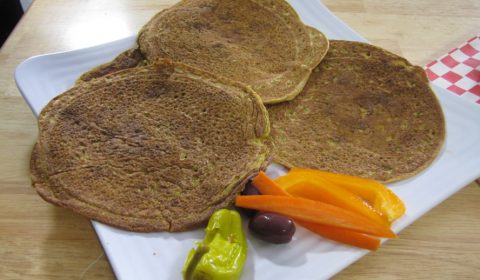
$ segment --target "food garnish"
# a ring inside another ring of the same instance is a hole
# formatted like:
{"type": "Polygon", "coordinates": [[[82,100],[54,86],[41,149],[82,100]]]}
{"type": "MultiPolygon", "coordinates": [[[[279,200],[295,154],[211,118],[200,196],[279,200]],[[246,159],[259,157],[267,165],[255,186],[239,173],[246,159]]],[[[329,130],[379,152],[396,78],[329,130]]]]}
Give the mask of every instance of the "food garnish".
{"type": "Polygon", "coordinates": [[[276,195],[253,195],[251,196],[237,196],[235,200],[236,206],[241,207],[250,208],[262,211],[273,212],[287,216],[297,220],[312,222],[344,228],[380,237],[393,238],[397,237],[387,226],[378,224],[356,213],[336,206],[312,200],[299,197],[292,197],[276,195]]]}
{"type": "Polygon", "coordinates": [[[282,182],[286,182],[285,187],[288,193],[293,196],[306,198],[337,206],[355,212],[381,224],[389,225],[388,220],[378,211],[366,201],[354,193],[341,187],[338,187],[334,182],[319,176],[315,176],[308,173],[292,172],[282,176],[282,182]]]}
{"type": "Polygon", "coordinates": [[[402,216],[406,210],[404,203],[401,200],[396,194],[384,185],[377,181],[371,179],[347,175],[328,172],[314,169],[292,168],[288,174],[280,177],[275,180],[278,183],[283,187],[287,189],[295,183],[291,180],[291,176],[296,176],[298,178],[310,178],[313,180],[327,180],[348,191],[360,197],[366,201],[376,210],[381,213],[391,222],[402,216]]]}
{"type": "Polygon", "coordinates": [[[274,213],[265,213],[259,212],[249,220],[249,228],[252,233],[257,237],[267,242],[278,244],[281,244],[290,242],[296,230],[295,224],[292,219],[282,215],[274,213]]]}
{"type": "Polygon", "coordinates": [[[198,280],[202,279],[217,280],[222,280],[226,279],[233,280],[240,278],[247,254],[247,244],[245,236],[243,232],[241,218],[237,211],[225,209],[221,209],[212,214],[205,230],[206,234],[205,239],[198,243],[197,248],[193,249],[189,253],[182,272],[185,280],[198,280]]]}
{"type": "Polygon", "coordinates": [[[374,251],[378,249],[380,245],[380,239],[376,237],[370,235],[349,230],[315,223],[305,222],[298,222],[296,223],[319,235],[325,238],[356,247],[374,251]]]}
{"type": "Polygon", "coordinates": [[[260,172],[252,181],[252,185],[262,193],[266,200],[273,199],[274,203],[266,201],[252,201],[253,198],[237,197],[237,206],[247,207],[259,210],[266,210],[283,214],[294,219],[295,222],[311,231],[329,239],[353,246],[370,250],[376,250],[380,245],[380,237],[393,238],[397,236],[388,229],[390,222],[404,214],[405,208],[403,202],[391,191],[383,185],[373,180],[309,169],[294,168],[289,173],[274,180],[268,177],[264,172],[260,172]],[[330,219],[337,219],[337,223],[330,221],[315,221],[306,219],[305,209],[314,205],[320,205],[316,213],[326,210],[334,214],[330,219]],[[347,222],[354,223],[351,216],[345,220],[345,215],[357,215],[363,221],[368,220],[363,226],[374,224],[377,229],[382,229],[384,234],[380,234],[357,229],[359,225],[353,226],[347,222]],[[279,197],[286,198],[290,204],[284,206],[277,207],[279,197]],[[339,182],[346,176],[345,184],[351,187],[344,188],[339,182]],[[301,206],[292,206],[292,199],[298,199],[297,204],[305,203],[301,206]],[[361,183],[367,183],[369,190],[363,190],[361,183]],[[396,209],[397,211],[384,211],[387,209],[396,209]],[[378,207],[374,207],[376,201],[378,207]],[[260,205],[250,205],[257,203],[260,205]]]}

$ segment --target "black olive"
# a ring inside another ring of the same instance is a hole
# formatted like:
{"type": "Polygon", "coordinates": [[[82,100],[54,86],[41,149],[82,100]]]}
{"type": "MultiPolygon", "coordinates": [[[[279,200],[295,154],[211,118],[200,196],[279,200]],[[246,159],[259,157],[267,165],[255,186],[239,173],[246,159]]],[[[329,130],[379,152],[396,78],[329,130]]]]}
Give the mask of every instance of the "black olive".
{"type": "MultiPolygon", "coordinates": [[[[260,195],[260,193],[256,187],[254,187],[250,179],[245,185],[245,187],[241,194],[242,195],[260,195]]],[[[251,217],[257,213],[257,210],[244,208],[239,208],[244,215],[248,217],[251,217]]]]}
{"type": "Polygon", "coordinates": [[[250,220],[249,224],[249,228],[253,235],[267,242],[279,244],[286,243],[290,242],[295,232],[296,228],[293,220],[280,214],[260,212],[253,216],[250,220]]]}
{"type": "Polygon", "coordinates": [[[254,186],[253,185],[251,181],[249,180],[245,185],[245,187],[241,194],[244,195],[260,195],[260,193],[256,187],[254,186]]]}

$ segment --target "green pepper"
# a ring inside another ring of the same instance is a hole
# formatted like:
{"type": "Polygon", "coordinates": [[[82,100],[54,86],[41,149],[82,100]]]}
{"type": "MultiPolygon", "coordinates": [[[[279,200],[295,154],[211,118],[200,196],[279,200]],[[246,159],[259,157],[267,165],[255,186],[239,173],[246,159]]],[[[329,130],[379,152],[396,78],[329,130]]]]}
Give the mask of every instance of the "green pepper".
{"type": "Polygon", "coordinates": [[[191,250],[188,256],[182,271],[185,280],[217,280],[239,279],[246,259],[247,249],[247,244],[245,236],[243,232],[241,218],[238,212],[226,209],[222,209],[217,211],[210,217],[208,225],[206,228],[206,235],[204,240],[198,243],[198,247],[191,250]]]}

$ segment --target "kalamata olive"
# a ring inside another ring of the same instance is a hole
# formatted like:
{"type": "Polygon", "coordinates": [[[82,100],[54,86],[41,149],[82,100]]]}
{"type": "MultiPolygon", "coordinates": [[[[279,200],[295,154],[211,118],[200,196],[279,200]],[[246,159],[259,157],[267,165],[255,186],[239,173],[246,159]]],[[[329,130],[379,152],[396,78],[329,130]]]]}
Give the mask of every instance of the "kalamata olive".
{"type": "Polygon", "coordinates": [[[257,188],[253,186],[252,182],[249,180],[245,185],[245,187],[243,191],[242,190],[242,195],[260,195],[260,193],[257,188]]]}
{"type": "MultiPolygon", "coordinates": [[[[245,185],[244,189],[241,194],[242,195],[260,195],[260,193],[257,188],[255,188],[251,182],[251,180],[249,180],[245,185]]],[[[251,217],[257,213],[257,211],[253,209],[241,208],[240,208],[242,213],[246,216],[249,217],[251,217]]]]}
{"type": "Polygon", "coordinates": [[[259,238],[265,241],[278,244],[290,242],[296,230],[294,222],[289,218],[279,214],[271,213],[259,212],[249,220],[249,228],[252,233],[259,238]]]}

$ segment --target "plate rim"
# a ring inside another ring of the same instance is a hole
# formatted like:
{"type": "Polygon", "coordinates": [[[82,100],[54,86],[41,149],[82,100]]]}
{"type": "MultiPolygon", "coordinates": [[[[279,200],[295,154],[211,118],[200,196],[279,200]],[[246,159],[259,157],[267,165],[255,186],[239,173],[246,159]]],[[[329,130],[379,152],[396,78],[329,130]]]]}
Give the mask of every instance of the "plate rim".
{"type": "MultiPolygon", "coordinates": [[[[34,114],[38,116],[35,110],[35,104],[29,97],[28,90],[26,90],[22,82],[22,75],[23,68],[42,59],[49,58],[53,56],[66,55],[79,52],[88,52],[103,47],[114,46],[122,42],[129,41],[136,41],[136,34],[134,34],[117,40],[93,46],[71,50],[32,56],[20,63],[16,68],[14,74],[15,81],[20,92],[34,114]]],[[[419,214],[414,218],[396,231],[397,232],[404,229],[440,203],[460,190],[473,180],[480,176],[480,167],[475,174],[471,173],[471,176],[466,176],[463,180],[461,186],[449,189],[440,196],[436,196],[436,200],[429,203],[430,207],[426,210],[419,214]]],[[[104,225],[92,220],[92,224],[95,229],[96,234],[109,260],[110,265],[118,278],[121,278],[121,269],[117,267],[118,263],[112,260],[110,255],[108,254],[109,248],[107,244],[106,236],[101,234],[101,229],[104,225]]],[[[455,100],[462,106],[466,106],[478,110],[478,106],[450,93],[444,89],[438,87],[438,86],[431,84],[431,86],[439,100],[441,95],[445,95],[444,98],[455,100]]],[[[358,254],[352,254],[350,258],[336,269],[330,271],[331,273],[323,276],[327,278],[334,275],[369,252],[368,251],[358,250],[358,254]]],[[[323,11],[330,14],[336,20],[335,24],[340,24],[349,29],[355,35],[366,41],[366,40],[347,25],[339,18],[335,15],[319,0],[312,0],[308,5],[318,4],[323,11]]],[[[300,1],[292,0],[293,4],[300,1]]],[[[445,111],[442,105],[442,110],[445,111]]]]}

